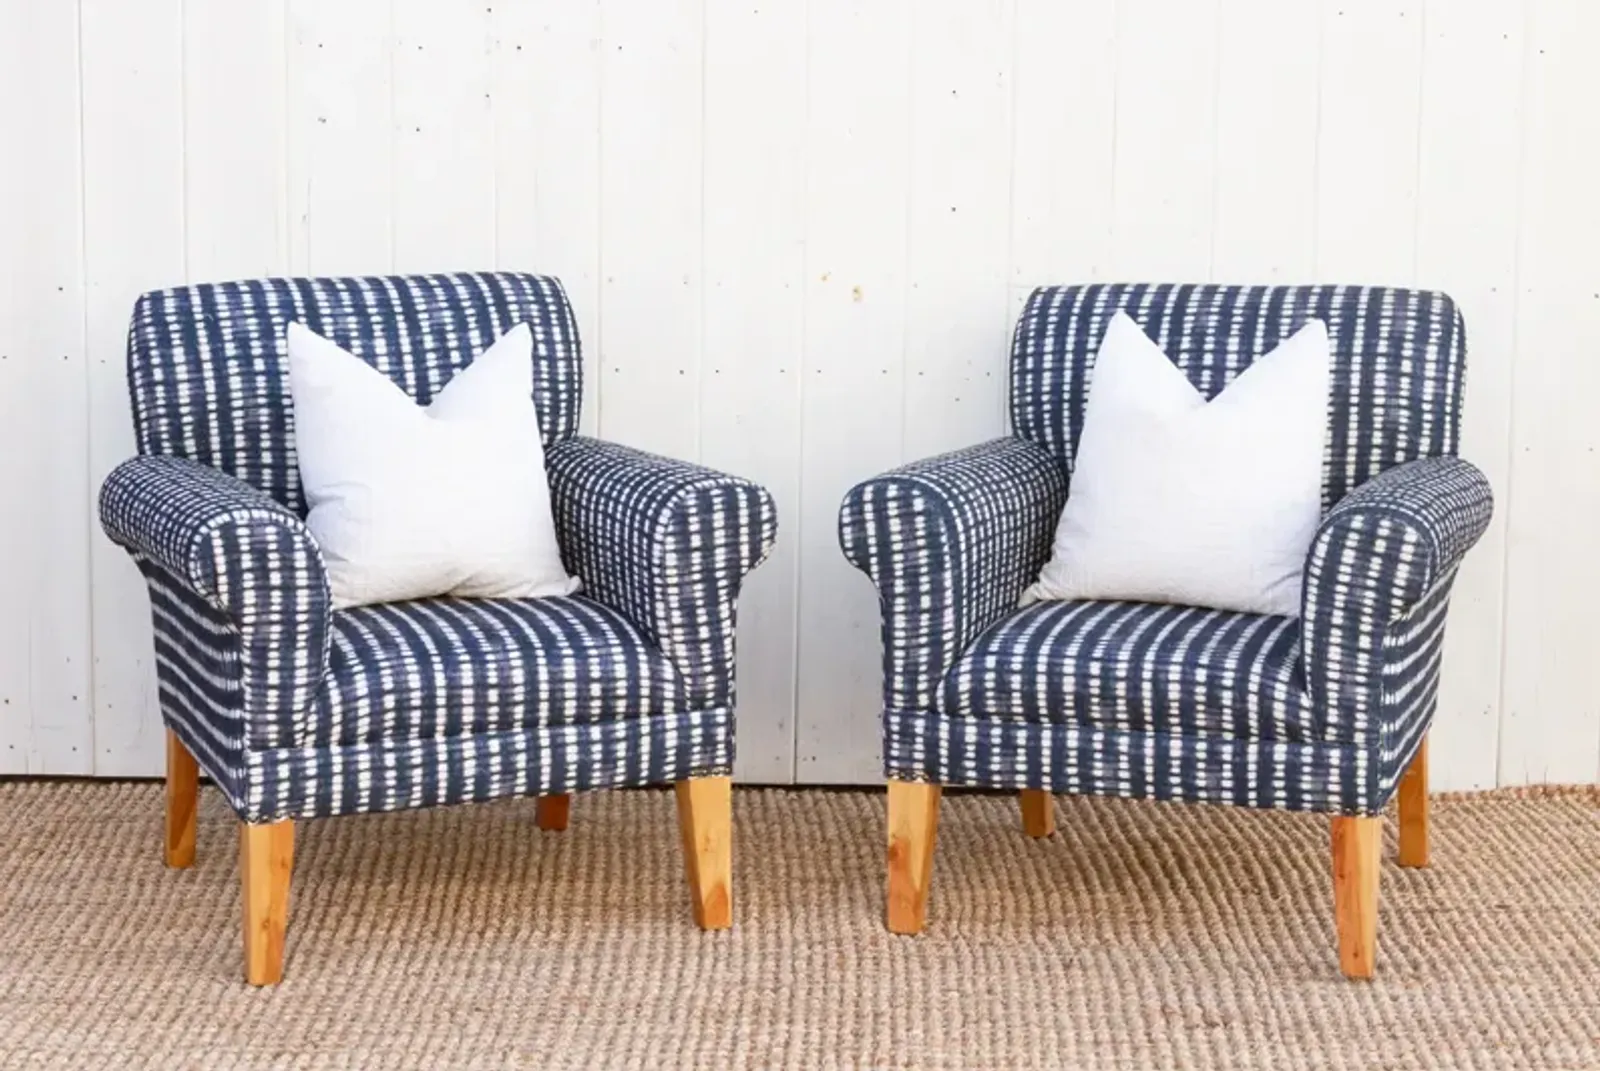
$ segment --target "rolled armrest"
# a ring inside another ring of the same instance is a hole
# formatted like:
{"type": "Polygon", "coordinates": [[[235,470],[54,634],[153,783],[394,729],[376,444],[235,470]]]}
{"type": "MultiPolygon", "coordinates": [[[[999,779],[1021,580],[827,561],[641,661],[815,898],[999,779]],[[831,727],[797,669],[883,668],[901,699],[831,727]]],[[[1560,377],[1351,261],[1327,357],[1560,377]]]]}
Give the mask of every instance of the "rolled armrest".
{"type": "MultiPolygon", "coordinates": [[[[319,550],[306,527],[294,513],[259,490],[219,470],[177,457],[143,456],[122,463],[107,478],[101,488],[99,510],[103,528],[112,540],[130,551],[153,584],[174,584],[206,604],[238,632],[241,685],[250,744],[267,747],[288,745],[294,715],[307,708],[326,670],[329,655],[331,600],[326,572],[319,550]]],[[[213,637],[195,634],[194,644],[213,643],[213,637]]]]}
{"type": "Polygon", "coordinates": [[[547,461],[555,517],[566,566],[583,580],[585,594],[625,614],[673,662],[685,680],[694,709],[728,706],[733,697],[734,623],[737,598],[743,578],[770,554],[778,527],[772,495],[751,481],[617,444],[576,436],[549,449],[547,461]]]}
{"type": "Polygon", "coordinates": [[[1308,689],[1318,704],[1322,736],[1342,740],[1363,739],[1380,729],[1384,646],[1397,622],[1407,622],[1408,630],[1443,628],[1443,613],[1421,614],[1422,607],[1442,604],[1465,552],[1482,536],[1493,512],[1492,490],[1483,474],[1468,462],[1449,457],[1424,459],[1395,466],[1355,489],[1328,511],[1313,542],[1304,573],[1301,640],[1308,689]],[[1429,620],[1410,623],[1414,611],[1429,620]]]}
{"type": "Polygon", "coordinates": [[[1053,533],[1066,498],[1068,481],[1064,466],[1045,449],[1024,439],[1005,438],[910,464],[859,484],[845,496],[839,516],[839,540],[846,557],[876,583],[882,604],[886,710],[931,710],[935,691],[943,675],[981,630],[1017,606],[1019,597],[1047,560],[1053,533]]]}

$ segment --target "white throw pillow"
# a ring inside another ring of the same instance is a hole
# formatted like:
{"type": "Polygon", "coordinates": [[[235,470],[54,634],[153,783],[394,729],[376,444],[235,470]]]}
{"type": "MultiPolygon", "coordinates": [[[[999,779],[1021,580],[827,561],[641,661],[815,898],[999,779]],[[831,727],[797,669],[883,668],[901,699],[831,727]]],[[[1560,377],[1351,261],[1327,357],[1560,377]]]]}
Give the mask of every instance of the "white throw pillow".
{"type": "Polygon", "coordinates": [[[1326,324],[1314,320],[1251,365],[1209,402],[1128,315],[1119,311],[1108,325],[1095,364],[1068,497],[1055,534],[1052,558],[1021,600],[1096,599],[1157,602],[1278,615],[1299,616],[1303,568],[1319,523],[1330,357],[1326,324]]]}
{"type": "Polygon", "coordinates": [[[526,323],[509,331],[451,379],[426,408],[418,405],[403,389],[369,364],[300,324],[291,323],[286,337],[299,473],[309,507],[307,524],[325,559],[335,608],[444,595],[522,598],[571,594],[579,585],[563,567],[554,527],[538,415],[531,395],[533,339],[526,323]]]}

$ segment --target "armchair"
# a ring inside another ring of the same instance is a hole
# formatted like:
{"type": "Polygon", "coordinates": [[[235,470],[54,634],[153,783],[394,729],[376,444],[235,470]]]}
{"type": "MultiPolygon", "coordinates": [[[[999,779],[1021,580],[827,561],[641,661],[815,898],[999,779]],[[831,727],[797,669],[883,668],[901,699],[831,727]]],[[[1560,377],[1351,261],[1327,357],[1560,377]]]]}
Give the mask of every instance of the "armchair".
{"type": "Polygon", "coordinates": [[[741,478],[576,435],[582,375],[576,326],[560,283],[548,277],[496,273],[378,278],[277,279],[185,287],[144,294],[134,308],[127,363],[138,454],[108,475],[99,498],[103,528],[132,555],[149,584],[161,711],[168,731],[166,861],[175,868],[193,863],[198,773],[208,774],[240,817],[246,977],[258,986],[280,980],[295,820],[537,794],[537,825],[564,829],[571,793],[600,788],[675,782],[695,919],[704,929],[730,926],[730,779],[734,750],[734,619],[741,580],[768,554],[776,534],[775,509],[767,491],[741,478]],[[333,610],[321,555],[303,521],[284,348],[288,322],[296,319],[367,360],[425,404],[470,356],[521,321],[535,337],[534,401],[540,415],[562,558],[584,586],[575,597],[526,600],[432,599],[333,610]]]}
{"type": "Polygon", "coordinates": [[[1379,288],[1117,285],[1042,288],[1031,294],[1016,328],[1011,359],[1012,436],[905,466],[856,486],[844,498],[839,521],[840,547],[877,586],[883,617],[883,756],[889,784],[887,925],[895,932],[918,933],[924,922],[941,785],[1019,791],[1024,831],[1038,837],[1053,832],[1052,792],[1182,800],[1331,814],[1340,963],[1347,976],[1371,976],[1375,958],[1381,812],[1399,791],[1400,865],[1427,864],[1426,733],[1435,709],[1446,608],[1457,565],[1488,524],[1493,500],[1484,476],[1456,455],[1465,357],[1464,323],[1444,294],[1379,288]],[[1321,524],[1307,560],[1299,619],[1130,602],[1045,602],[1018,609],[1019,598],[1044,565],[1066,496],[1096,350],[1105,326],[1119,308],[1133,316],[1209,397],[1312,316],[1327,322],[1333,353],[1321,524]]]}

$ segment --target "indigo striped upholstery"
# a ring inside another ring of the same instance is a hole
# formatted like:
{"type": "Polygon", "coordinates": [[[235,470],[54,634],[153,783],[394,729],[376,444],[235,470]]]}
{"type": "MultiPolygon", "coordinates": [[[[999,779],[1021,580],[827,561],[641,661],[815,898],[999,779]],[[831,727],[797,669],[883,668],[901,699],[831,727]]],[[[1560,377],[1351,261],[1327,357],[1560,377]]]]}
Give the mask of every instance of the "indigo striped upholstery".
{"type": "Polygon", "coordinates": [[[1095,355],[1106,324],[1118,310],[1125,310],[1172,359],[1207,398],[1214,397],[1257,356],[1266,353],[1313,318],[1325,321],[1333,354],[1324,485],[1325,506],[1338,501],[1352,489],[1396,463],[1457,452],[1466,332],[1455,304],[1442,293],[1367,287],[1251,287],[1112,284],[1040,288],[1028,300],[1016,328],[1011,363],[1011,411],[1017,435],[1042,445],[1070,467],[1081,430],[1095,355]]]}
{"type": "Polygon", "coordinates": [[[875,580],[884,606],[885,708],[890,711],[931,711],[945,673],[985,627],[1010,610],[1047,561],[1052,535],[1066,497],[1067,481],[1061,467],[1045,450],[1019,439],[1002,439],[909,465],[855,487],[847,496],[840,518],[840,540],[846,556],[875,580]]]}
{"type": "Polygon", "coordinates": [[[553,278],[507,272],[403,277],[271,279],[182,287],[143,294],[135,304],[129,338],[128,371],[138,453],[184,457],[234,475],[298,512],[305,511],[294,452],[287,378],[286,324],[297,321],[374,365],[425,406],[461,367],[514,325],[527,321],[534,336],[535,356],[532,391],[547,448],[575,434],[581,402],[581,365],[576,325],[561,284],[553,278]]]}
{"type": "Polygon", "coordinates": [[[696,708],[730,706],[733,698],[734,618],[738,579],[768,553],[776,523],[772,498],[745,481],[622,446],[579,437],[552,449],[547,459],[558,529],[568,565],[584,579],[588,593],[620,609],[667,655],[684,679],[687,703],[696,708]]]}
{"type": "Polygon", "coordinates": [[[1032,293],[1016,326],[1011,364],[1011,409],[1016,436],[904,466],[852,488],[840,509],[840,546],[877,586],[883,611],[885,769],[890,777],[958,785],[1189,800],[1352,814],[1373,814],[1386,803],[1434,715],[1449,589],[1462,557],[1487,526],[1493,501],[1482,473],[1455,457],[1465,365],[1465,327],[1452,301],[1440,293],[1357,287],[1245,287],[1118,284],[1043,288],[1032,293]],[[1045,562],[1065,497],[1098,345],[1110,316],[1126,310],[1209,397],[1312,317],[1327,322],[1334,354],[1324,486],[1325,515],[1307,562],[1302,615],[1298,620],[1151,604],[1099,602],[1016,605],[1045,562]]]}
{"type": "Polygon", "coordinates": [[[101,490],[100,511],[106,534],[129,551],[149,582],[161,707],[165,720],[247,821],[268,821],[660,782],[731,770],[734,753],[734,621],[740,583],[772,547],[777,522],[771,496],[757,485],[700,467],[575,436],[582,378],[578,337],[564,291],[552,277],[488,273],[363,279],[278,279],[186,287],[146,294],[136,304],[129,342],[129,379],[139,454],[110,473],[101,490]],[[566,565],[585,582],[581,597],[543,600],[425,600],[333,612],[322,558],[305,525],[294,450],[283,336],[296,319],[367,360],[424,404],[474,355],[519,321],[533,328],[536,362],[530,389],[544,430],[554,510],[566,565]]]}
{"type": "Polygon", "coordinates": [[[674,668],[621,614],[585,597],[532,599],[432,599],[357,607],[334,613],[328,674],[305,723],[302,746],[334,747],[504,732],[527,727],[579,725],[610,720],[620,708],[642,717],[665,715],[684,707],[684,684],[674,668]]]}
{"type": "Polygon", "coordinates": [[[192,744],[197,757],[209,755],[213,774],[237,747],[274,747],[295,742],[295,716],[309,707],[329,661],[331,598],[321,555],[301,519],[264,493],[220,471],[177,457],[145,457],[124,462],[104,481],[100,501],[101,523],[112,540],[129,549],[150,583],[158,674],[165,710],[171,705],[198,712],[190,726],[175,726],[192,744]]]}
{"type": "Polygon", "coordinates": [[[686,778],[731,773],[734,756],[733,711],[715,708],[647,718],[621,717],[579,726],[533,727],[504,732],[340,748],[290,748],[247,752],[242,776],[249,805],[240,808],[241,816],[251,822],[383,811],[492,800],[513,795],[554,794],[679,781],[686,778]]]}
{"type": "Polygon", "coordinates": [[[1314,719],[1298,663],[1299,629],[1292,618],[1124,602],[1080,601],[1037,603],[981,634],[947,675],[937,708],[944,715],[992,717],[1042,723],[1063,719],[1126,731],[1303,741],[1310,735],[1314,719]]]}

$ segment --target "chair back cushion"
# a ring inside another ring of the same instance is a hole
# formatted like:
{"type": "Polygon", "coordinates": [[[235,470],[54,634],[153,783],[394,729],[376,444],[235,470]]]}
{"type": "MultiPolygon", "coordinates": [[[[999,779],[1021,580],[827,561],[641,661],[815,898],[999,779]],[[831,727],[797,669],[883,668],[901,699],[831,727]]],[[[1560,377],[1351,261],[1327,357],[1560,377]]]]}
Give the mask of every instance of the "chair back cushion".
{"type": "Polygon", "coordinates": [[[1465,328],[1454,302],[1443,293],[1387,288],[1335,286],[1241,286],[1157,284],[1098,284],[1039,288],[1030,295],[1016,327],[1011,366],[1011,411],[1016,434],[1048,449],[1071,468],[1082,427],[1094,358],[1107,325],[1118,310],[1126,311],[1175,362],[1207,399],[1215,396],[1257,356],[1269,352],[1314,317],[1327,323],[1332,357],[1322,496],[1324,510],[1374,475],[1405,461],[1457,453],[1465,361],[1465,328]]]}
{"type": "Polygon", "coordinates": [[[294,447],[286,349],[286,324],[296,320],[376,367],[422,404],[428,404],[455,372],[517,323],[528,322],[534,337],[533,395],[546,449],[575,435],[581,399],[581,362],[576,324],[563,288],[555,278],[515,273],[467,273],[422,276],[268,279],[187,286],[146,293],[136,302],[129,337],[128,374],[138,452],[183,457],[219,469],[253,485],[304,516],[305,510],[294,447]]]}

